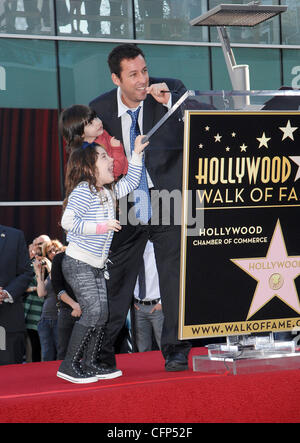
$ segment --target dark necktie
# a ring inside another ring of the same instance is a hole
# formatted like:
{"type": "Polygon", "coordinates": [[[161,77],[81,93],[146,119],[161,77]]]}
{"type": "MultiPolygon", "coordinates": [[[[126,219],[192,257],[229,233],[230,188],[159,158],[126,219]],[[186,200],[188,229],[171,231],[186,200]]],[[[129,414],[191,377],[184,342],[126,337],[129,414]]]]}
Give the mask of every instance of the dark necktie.
{"type": "MultiPolygon", "coordinates": [[[[150,198],[149,190],[147,180],[146,170],[143,156],[142,172],[139,186],[137,188],[134,192],[134,200],[135,206],[136,218],[144,223],[148,223],[148,222],[152,215],[151,203],[150,198]]],[[[136,138],[140,133],[138,122],[138,118],[140,107],[139,107],[134,111],[128,110],[127,113],[131,116],[132,122],[130,129],[130,142],[131,154],[134,149],[134,143],[136,138]]]]}
{"type": "Polygon", "coordinates": [[[139,286],[139,297],[142,301],[146,296],[146,290],[145,271],[145,267],[144,260],[143,258],[142,262],[138,276],[139,286]]]}

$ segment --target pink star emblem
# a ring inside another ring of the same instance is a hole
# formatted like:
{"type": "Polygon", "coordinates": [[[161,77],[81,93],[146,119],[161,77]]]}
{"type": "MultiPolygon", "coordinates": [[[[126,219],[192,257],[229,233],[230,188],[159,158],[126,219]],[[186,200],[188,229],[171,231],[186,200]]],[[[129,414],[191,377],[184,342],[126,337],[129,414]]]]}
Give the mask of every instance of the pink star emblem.
{"type": "Polygon", "coordinates": [[[230,259],[230,260],[242,269],[258,282],[247,317],[247,321],[251,317],[272,299],[276,296],[299,314],[300,314],[300,305],[297,291],[294,280],[300,275],[300,256],[288,256],[279,219],[274,231],[266,257],[258,258],[230,259]]]}

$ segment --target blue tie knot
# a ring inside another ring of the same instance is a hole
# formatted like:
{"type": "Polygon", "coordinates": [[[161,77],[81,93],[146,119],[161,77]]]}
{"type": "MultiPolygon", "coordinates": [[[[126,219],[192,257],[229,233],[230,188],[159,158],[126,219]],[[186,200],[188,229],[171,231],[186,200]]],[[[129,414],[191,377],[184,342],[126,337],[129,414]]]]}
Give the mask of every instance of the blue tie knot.
{"type": "Polygon", "coordinates": [[[130,141],[131,153],[134,149],[134,142],[137,136],[140,135],[140,131],[138,123],[138,117],[141,107],[139,106],[135,111],[127,110],[127,112],[131,117],[132,121],[130,129],[130,141]]]}
{"type": "Polygon", "coordinates": [[[127,110],[127,113],[131,116],[132,120],[133,123],[136,124],[138,119],[139,114],[141,107],[139,106],[135,111],[127,110]]]}

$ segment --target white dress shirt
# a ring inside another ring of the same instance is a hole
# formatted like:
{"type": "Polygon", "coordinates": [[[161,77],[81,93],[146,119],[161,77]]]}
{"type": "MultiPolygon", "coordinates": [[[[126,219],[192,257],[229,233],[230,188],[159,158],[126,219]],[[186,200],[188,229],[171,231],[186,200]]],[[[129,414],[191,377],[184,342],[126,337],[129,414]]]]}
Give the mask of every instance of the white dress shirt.
{"type": "MultiPolygon", "coordinates": [[[[161,298],[160,297],[160,292],[158,274],[153,244],[151,241],[148,241],[146,245],[143,257],[144,261],[145,269],[145,275],[146,295],[143,301],[149,301],[161,298]]],[[[134,298],[139,299],[139,290],[138,277],[134,291],[134,298]]]]}
{"type": "MultiPolygon", "coordinates": [[[[121,117],[122,132],[123,138],[123,143],[128,161],[131,159],[130,134],[130,129],[132,122],[131,116],[127,112],[128,110],[135,111],[139,106],[141,107],[138,118],[138,123],[141,135],[143,132],[143,106],[144,102],[142,100],[136,108],[128,108],[123,102],[121,98],[121,90],[118,86],[117,93],[118,117],[121,117]]],[[[146,169],[148,185],[149,189],[153,187],[153,183],[149,174],[146,169]]],[[[165,106],[170,110],[172,102],[171,95],[170,93],[169,101],[165,106]]]]}
{"type": "MultiPolygon", "coordinates": [[[[118,117],[121,117],[122,132],[123,138],[123,143],[128,161],[131,159],[130,133],[130,129],[132,122],[131,116],[127,112],[128,110],[135,111],[139,106],[141,107],[138,118],[138,123],[141,135],[143,133],[143,101],[141,101],[139,105],[135,108],[129,108],[122,102],[121,97],[121,91],[119,86],[117,91],[118,113],[118,117]]],[[[148,185],[148,189],[153,187],[153,183],[146,169],[148,185]]]]}

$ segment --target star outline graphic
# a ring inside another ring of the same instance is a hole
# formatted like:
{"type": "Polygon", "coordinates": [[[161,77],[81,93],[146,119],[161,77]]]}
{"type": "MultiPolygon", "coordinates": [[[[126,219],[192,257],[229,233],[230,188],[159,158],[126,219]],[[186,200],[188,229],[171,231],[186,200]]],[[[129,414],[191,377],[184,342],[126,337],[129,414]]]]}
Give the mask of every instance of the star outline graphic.
{"type": "MultiPolygon", "coordinates": [[[[278,218],[268,249],[265,257],[258,257],[235,259],[230,259],[233,263],[241,269],[257,282],[246,320],[248,320],[276,297],[293,310],[299,314],[300,314],[300,303],[295,281],[300,274],[300,269],[294,278],[290,277],[294,292],[291,296],[295,296],[294,304],[288,303],[284,296],[281,296],[278,292],[281,288],[274,290],[274,293],[269,296],[265,296],[265,300],[262,304],[256,301],[261,299],[260,291],[264,283],[264,275],[257,279],[257,272],[248,270],[241,263],[250,261],[255,262],[262,261],[267,261],[269,256],[273,253],[274,242],[276,241],[275,236],[279,235],[281,240],[285,255],[284,259],[296,259],[300,260],[300,256],[289,256],[287,251],[285,242],[280,222],[278,218]],[[253,305],[255,307],[257,302],[259,307],[253,309],[253,305]]],[[[277,271],[273,270],[273,275],[277,271]]],[[[280,258],[277,260],[284,260],[280,258]]],[[[289,279],[287,279],[288,283],[289,283],[289,279]]]]}

